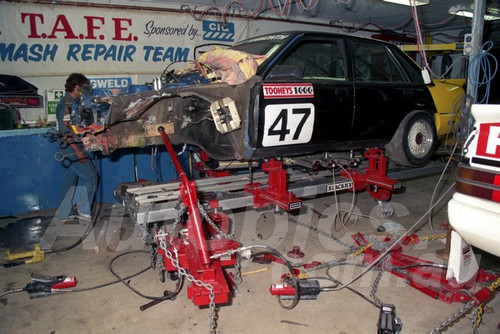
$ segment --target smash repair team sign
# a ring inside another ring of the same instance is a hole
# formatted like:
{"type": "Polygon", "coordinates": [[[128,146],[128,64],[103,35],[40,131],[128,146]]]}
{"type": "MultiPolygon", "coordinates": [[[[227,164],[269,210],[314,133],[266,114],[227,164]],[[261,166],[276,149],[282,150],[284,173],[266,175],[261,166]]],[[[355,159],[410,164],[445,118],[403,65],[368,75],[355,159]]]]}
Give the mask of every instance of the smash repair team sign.
{"type": "MultiPolygon", "coordinates": [[[[193,51],[196,45],[208,43],[215,30],[225,31],[216,21],[209,24],[196,21],[189,16],[162,12],[132,11],[58,5],[54,6],[30,4],[18,4],[1,2],[0,7],[0,58],[4,73],[22,76],[67,74],[76,71],[92,74],[105,73],[159,73],[171,62],[185,62],[194,58],[193,51]],[[212,29],[209,34],[205,29],[212,29]]],[[[233,34],[218,33],[218,42],[225,40],[230,45],[234,40],[234,24],[231,24],[233,34]]]]}

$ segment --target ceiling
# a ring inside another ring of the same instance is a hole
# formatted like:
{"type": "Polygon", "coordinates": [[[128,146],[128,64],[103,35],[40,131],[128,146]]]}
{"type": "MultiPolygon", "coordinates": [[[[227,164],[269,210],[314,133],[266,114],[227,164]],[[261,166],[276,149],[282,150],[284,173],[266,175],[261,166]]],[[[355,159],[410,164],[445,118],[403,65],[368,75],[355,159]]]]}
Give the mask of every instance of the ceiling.
{"type": "MultiPolygon", "coordinates": [[[[222,14],[227,3],[232,3],[228,13],[240,13],[240,7],[238,3],[242,3],[250,14],[254,12],[259,3],[264,2],[259,15],[285,19],[287,18],[300,21],[309,21],[313,19],[329,22],[349,28],[358,27],[375,30],[392,30],[414,32],[416,28],[411,20],[412,12],[409,6],[388,3],[381,0],[318,0],[314,7],[306,11],[300,11],[297,4],[300,0],[189,0],[185,1],[177,0],[142,0],[143,2],[153,1],[157,4],[160,2],[188,6],[193,10],[202,11],[215,6],[222,14]],[[287,1],[291,3],[289,15],[280,17],[275,13],[280,11],[280,2],[283,6],[287,1]],[[274,9],[270,8],[274,4],[274,9]]],[[[422,30],[430,32],[439,32],[455,30],[454,36],[458,36],[457,31],[466,31],[470,32],[471,20],[449,14],[450,6],[459,5],[472,6],[475,0],[431,0],[429,5],[419,6],[417,11],[422,30]]],[[[499,6],[499,0],[487,0],[487,6],[499,6]]],[[[306,6],[315,0],[302,0],[301,3],[306,6]]],[[[216,11],[212,10],[211,15],[216,11]]]]}

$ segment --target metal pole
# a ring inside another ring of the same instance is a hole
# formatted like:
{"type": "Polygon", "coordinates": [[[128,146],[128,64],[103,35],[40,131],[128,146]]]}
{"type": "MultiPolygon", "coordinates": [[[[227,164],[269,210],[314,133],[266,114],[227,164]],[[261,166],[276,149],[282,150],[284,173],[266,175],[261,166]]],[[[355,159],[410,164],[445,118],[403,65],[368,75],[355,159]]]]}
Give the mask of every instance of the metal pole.
{"type": "MultiPolygon", "coordinates": [[[[474,9],[472,25],[472,31],[473,39],[472,43],[473,49],[469,59],[473,58],[479,54],[482,44],[483,31],[484,25],[484,18],[486,6],[486,0],[474,0],[474,9]]],[[[472,96],[472,103],[476,102],[477,96],[476,98],[475,93],[473,87],[473,83],[469,75],[467,81],[467,95],[472,96]]],[[[474,81],[477,82],[477,78],[473,78],[474,81]]]]}
{"type": "Polygon", "coordinates": [[[192,193],[196,191],[195,187],[191,188],[188,178],[183,169],[180,163],[168,137],[163,127],[159,127],[158,130],[161,135],[165,145],[182,183],[184,185],[186,192],[188,208],[192,222],[194,236],[193,236],[197,244],[200,257],[203,264],[207,265],[211,262],[206,241],[203,231],[202,222],[195,197],[196,196],[192,193]]]}

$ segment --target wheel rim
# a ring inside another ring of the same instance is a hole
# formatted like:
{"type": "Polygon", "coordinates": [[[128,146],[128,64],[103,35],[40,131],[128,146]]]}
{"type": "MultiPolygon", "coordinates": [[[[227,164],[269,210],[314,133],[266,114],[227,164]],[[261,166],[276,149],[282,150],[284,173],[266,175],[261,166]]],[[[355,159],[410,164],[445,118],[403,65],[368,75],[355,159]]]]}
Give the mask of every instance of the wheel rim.
{"type": "Polygon", "coordinates": [[[413,156],[416,158],[422,158],[426,156],[431,150],[433,146],[434,139],[433,138],[433,133],[431,125],[429,123],[422,120],[418,120],[413,124],[408,133],[408,147],[411,154],[413,156]]]}

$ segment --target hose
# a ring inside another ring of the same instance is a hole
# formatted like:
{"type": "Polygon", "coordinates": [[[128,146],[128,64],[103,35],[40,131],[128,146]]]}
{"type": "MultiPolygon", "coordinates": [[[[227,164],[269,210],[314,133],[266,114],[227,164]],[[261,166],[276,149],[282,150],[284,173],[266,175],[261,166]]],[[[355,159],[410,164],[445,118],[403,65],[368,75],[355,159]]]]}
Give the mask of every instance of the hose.
{"type": "Polygon", "coordinates": [[[109,262],[108,268],[112,274],[116,277],[119,282],[121,282],[128,288],[138,295],[143,298],[152,300],[157,301],[170,300],[176,297],[180,291],[182,287],[184,280],[183,276],[179,274],[179,277],[177,281],[176,288],[173,292],[166,291],[162,297],[158,297],[145,295],[140,292],[134,288],[128,283],[125,280],[129,278],[122,278],[115,272],[113,268],[113,264],[115,261],[123,256],[133,253],[145,253],[150,254],[150,252],[143,250],[136,250],[134,251],[129,251],[118,255],[111,259],[110,264],[109,262]]]}
{"type": "MultiPolygon", "coordinates": [[[[97,222],[97,218],[100,214],[101,206],[99,206],[99,210],[95,215],[91,216],[91,220],[83,234],[76,242],[68,246],[59,249],[51,250],[53,249],[44,250],[45,254],[65,252],[70,250],[76,247],[82,243],[88,236],[97,222]]],[[[97,171],[97,167],[94,166],[95,170],[95,184],[94,186],[96,190],[98,189],[99,181],[99,175],[97,171]]],[[[92,200],[94,206],[97,202],[96,191],[92,200]]],[[[94,164],[95,166],[98,158],[94,154],[94,164]]]]}
{"type": "Polygon", "coordinates": [[[292,284],[294,288],[295,294],[294,292],[294,297],[290,305],[284,305],[279,297],[278,301],[281,307],[285,309],[290,310],[294,308],[298,304],[299,298],[299,287],[296,275],[295,275],[293,266],[279,251],[269,246],[256,244],[258,245],[251,245],[247,248],[261,248],[265,249],[274,254],[282,260],[287,267],[290,273],[291,277],[292,284]]]}

